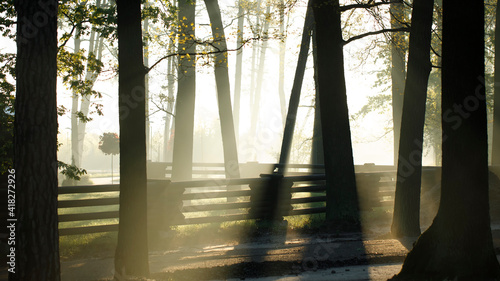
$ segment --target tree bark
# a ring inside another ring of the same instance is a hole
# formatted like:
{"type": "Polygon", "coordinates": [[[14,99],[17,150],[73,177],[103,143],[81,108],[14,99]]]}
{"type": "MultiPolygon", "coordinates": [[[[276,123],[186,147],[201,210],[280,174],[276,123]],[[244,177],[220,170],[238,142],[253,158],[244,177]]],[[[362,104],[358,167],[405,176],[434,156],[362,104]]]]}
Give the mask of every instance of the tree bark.
{"type": "Polygon", "coordinates": [[[447,279],[462,280],[492,280],[500,277],[500,269],[493,246],[490,224],[488,193],[488,155],[485,89],[481,80],[484,76],[484,3],[480,1],[474,2],[463,0],[443,0],[443,50],[442,95],[443,156],[441,200],[438,212],[431,226],[419,238],[414,247],[406,257],[402,270],[394,280],[443,280],[447,279]]]}
{"type": "Polygon", "coordinates": [[[425,115],[428,81],[431,69],[430,52],[434,0],[415,1],[413,8],[409,46],[408,68],[405,88],[400,139],[394,211],[391,231],[392,235],[396,237],[420,235],[420,195],[422,164],[423,132],[425,121],[425,115]]]}
{"type": "Polygon", "coordinates": [[[231,104],[230,89],[227,56],[227,47],[223,24],[222,22],[220,9],[217,0],[205,0],[205,2],[211,23],[212,33],[215,41],[213,45],[221,51],[215,55],[215,63],[214,67],[217,90],[217,97],[219,109],[219,117],[221,124],[221,129],[226,178],[240,178],[240,174],[238,157],[236,141],[231,104]]]}
{"type": "Polygon", "coordinates": [[[492,166],[498,166],[498,168],[495,167],[494,170],[498,175],[500,171],[500,9],[500,5],[497,5],[496,10],[495,34],[494,47],[495,51],[494,66],[495,71],[494,76],[494,93],[493,128],[492,151],[492,166]],[[497,49],[499,51],[499,55],[497,57],[496,53],[497,49]]]}
{"type": "Polygon", "coordinates": [[[143,63],[143,51],[141,21],[141,0],[119,0],[117,4],[118,28],[119,96],[120,153],[120,200],[118,241],[115,256],[115,279],[122,280],[128,276],[135,276],[144,277],[149,275],[147,221],[147,193],[145,121],[146,117],[145,106],[145,78],[146,70],[143,63]]]}
{"type": "MultiPolygon", "coordinates": [[[[403,97],[405,84],[406,68],[406,59],[407,45],[404,32],[393,32],[391,39],[391,61],[392,97],[394,148],[394,165],[397,165],[397,160],[399,148],[400,138],[401,122],[403,102],[403,97]]],[[[405,20],[405,9],[403,1],[396,1],[390,4],[391,28],[394,29],[404,27],[403,23],[405,20]]]]}
{"type": "MultiPolygon", "coordinates": [[[[174,120],[175,133],[174,134],[174,142],[172,176],[172,181],[187,180],[192,179],[193,147],[194,117],[196,84],[196,63],[194,59],[186,56],[179,57],[178,78],[178,84],[176,104],[176,114],[174,120]]],[[[186,38],[182,38],[184,42],[178,43],[178,50],[182,53],[190,53],[195,52],[196,47],[193,41],[195,34],[193,27],[195,23],[195,9],[196,5],[195,1],[183,0],[179,0],[178,3],[179,8],[178,13],[178,18],[182,25],[178,31],[180,36],[185,33],[186,38]]]]}
{"type": "Polygon", "coordinates": [[[316,26],[316,41],[318,60],[317,69],[318,89],[320,104],[325,159],[325,169],[327,190],[326,194],[327,198],[326,217],[327,221],[332,227],[343,230],[356,231],[360,230],[359,212],[354,167],[345,82],[343,58],[343,44],[339,0],[313,0],[312,4],[316,26]]]}
{"type": "Polygon", "coordinates": [[[15,171],[10,171],[15,181],[10,189],[17,193],[15,199],[15,208],[9,218],[8,224],[16,227],[10,231],[15,234],[14,244],[9,241],[9,252],[15,250],[15,267],[9,276],[9,280],[60,280],[59,242],[57,208],[58,187],[57,134],[58,129],[56,92],[57,76],[57,23],[58,1],[52,0],[37,2],[20,0],[15,2],[18,19],[17,28],[16,99],[15,103],[14,146],[15,151],[14,160],[15,171]]]}

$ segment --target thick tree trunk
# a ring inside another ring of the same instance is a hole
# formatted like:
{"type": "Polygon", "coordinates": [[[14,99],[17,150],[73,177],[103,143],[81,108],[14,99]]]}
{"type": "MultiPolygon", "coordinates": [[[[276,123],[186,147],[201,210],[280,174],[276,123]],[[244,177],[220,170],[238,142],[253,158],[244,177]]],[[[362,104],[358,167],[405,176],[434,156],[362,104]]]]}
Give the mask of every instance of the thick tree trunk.
{"type": "Polygon", "coordinates": [[[126,276],[138,276],[143,277],[149,275],[147,221],[147,190],[145,124],[145,68],[143,62],[143,53],[141,19],[141,0],[119,0],[117,4],[118,25],[119,99],[120,149],[120,200],[118,241],[115,256],[115,279],[122,280],[126,276]]]}
{"type": "Polygon", "coordinates": [[[441,200],[438,212],[432,225],[420,236],[413,249],[406,257],[402,270],[395,280],[432,280],[452,279],[457,280],[492,280],[500,277],[500,269],[493,246],[490,224],[488,194],[488,156],[486,107],[484,86],[480,80],[484,75],[484,3],[480,1],[475,2],[463,0],[443,0],[443,66],[442,83],[443,87],[442,108],[443,140],[443,158],[441,200]]]}
{"type": "Polygon", "coordinates": [[[226,178],[239,178],[240,174],[238,157],[236,141],[231,104],[230,89],[227,56],[227,47],[223,24],[222,22],[220,9],[217,0],[205,0],[205,2],[211,23],[212,33],[215,41],[214,44],[218,49],[226,52],[220,52],[215,55],[215,65],[214,65],[219,111],[219,117],[221,124],[221,132],[222,136],[226,178]]]}
{"type": "MultiPolygon", "coordinates": [[[[194,118],[196,83],[196,63],[194,59],[186,56],[179,57],[178,78],[178,84],[176,104],[176,113],[174,121],[175,128],[173,157],[172,180],[176,181],[183,180],[188,180],[192,178],[193,146],[194,118]]],[[[195,9],[196,5],[195,1],[183,0],[179,0],[178,3],[179,8],[178,13],[178,19],[185,27],[179,27],[179,34],[182,38],[183,42],[178,45],[179,52],[184,53],[191,53],[196,51],[196,45],[192,43],[196,32],[190,27],[195,24],[195,9]],[[186,37],[182,37],[184,33],[186,37]]]]}
{"type": "Polygon", "coordinates": [[[312,4],[316,26],[317,35],[315,36],[318,56],[317,73],[321,117],[325,158],[325,168],[327,191],[326,219],[330,225],[338,229],[360,231],[359,211],[353,159],[350,126],[345,83],[343,57],[343,44],[339,1],[319,0],[313,0],[312,4]]]}
{"type": "Polygon", "coordinates": [[[495,71],[494,76],[494,109],[493,113],[494,117],[493,126],[492,155],[492,166],[499,166],[493,171],[500,175],[500,9],[500,5],[497,4],[496,11],[495,34],[494,46],[495,52],[494,67],[495,71]],[[497,57],[496,53],[497,49],[499,51],[499,55],[497,57]]]}
{"type": "Polygon", "coordinates": [[[14,162],[15,171],[10,171],[10,179],[14,179],[16,183],[9,183],[9,194],[15,195],[15,205],[7,225],[16,227],[9,230],[15,234],[15,240],[9,240],[9,253],[15,248],[14,260],[8,259],[14,262],[13,266],[7,265],[11,268],[10,280],[60,280],[59,242],[57,208],[58,186],[57,174],[58,170],[57,153],[57,106],[56,95],[57,73],[57,18],[58,2],[54,0],[39,2],[20,0],[15,2],[18,19],[17,30],[16,98],[15,104],[14,147],[15,151],[14,162]]]}
{"type": "Polygon", "coordinates": [[[311,36],[310,34],[314,24],[314,18],[309,3],[306,13],[298,59],[292,90],[290,97],[288,112],[287,114],[280,155],[279,163],[282,164],[278,170],[278,173],[284,174],[285,169],[284,165],[288,163],[293,137],[297,114],[300,99],[300,95],[310,46],[311,36]]]}
{"type": "Polygon", "coordinates": [[[393,221],[391,229],[392,235],[396,237],[420,235],[420,194],[422,163],[423,133],[425,121],[425,115],[428,81],[431,68],[430,54],[432,21],[434,0],[423,0],[414,2],[412,17],[409,46],[408,68],[405,89],[399,150],[398,165],[393,221]]]}
{"type": "MultiPolygon", "coordinates": [[[[400,139],[401,122],[403,103],[403,96],[404,92],[406,71],[405,70],[407,46],[406,40],[404,32],[393,32],[391,40],[391,61],[392,97],[393,130],[394,140],[394,165],[396,165],[397,161],[400,139]]],[[[395,29],[404,27],[403,23],[405,20],[405,9],[403,1],[396,1],[390,4],[391,28],[395,29]]]]}

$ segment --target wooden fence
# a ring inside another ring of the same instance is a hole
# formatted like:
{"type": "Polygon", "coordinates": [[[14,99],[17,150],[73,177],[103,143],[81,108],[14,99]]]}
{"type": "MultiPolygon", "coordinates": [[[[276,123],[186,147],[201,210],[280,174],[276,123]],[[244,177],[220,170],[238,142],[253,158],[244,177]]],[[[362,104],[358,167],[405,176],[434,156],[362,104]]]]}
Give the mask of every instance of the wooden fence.
{"type": "MultiPolygon", "coordinates": [[[[174,225],[184,225],[255,219],[260,220],[281,220],[285,216],[325,213],[326,190],[324,174],[306,174],[299,169],[312,169],[309,165],[297,165],[289,176],[282,177],[263,173],[261,177],[234,179],[217,178],[175,182],[165,179],[148,179],[148,223],[154,231],[163,230],[174,225]]],[[[68,186],[59,188],[59,210],[60,236],[69,235],[118,231],[119,184],[114,185],[68,186]]],[[[395,172],[385,168],[365,167],[364,171],[356,173],[360,208],[364,211],[379,207],[392,207],[395,183],[395,172]]],[[[423,185],[429,186],[435,183],[441,171],[436,168],[423,168],[423,185]]],[[[210,166],[220,169],[224,165],[210,166]]],[[[322,169],[315,165],[313,169],[322,169]]],[[[274,166],[266,167],[272,170],[274,166]]]]}

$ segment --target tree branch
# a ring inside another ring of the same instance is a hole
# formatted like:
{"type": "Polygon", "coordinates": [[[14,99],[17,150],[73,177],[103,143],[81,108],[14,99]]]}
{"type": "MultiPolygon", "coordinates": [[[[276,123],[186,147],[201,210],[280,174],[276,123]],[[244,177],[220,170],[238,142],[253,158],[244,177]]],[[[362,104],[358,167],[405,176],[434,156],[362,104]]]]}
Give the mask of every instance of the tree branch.
{"type": "Polygon", "coordinates": [[[400,1],[386,1],[378,2],[370,1],[367,3],[361,3],[348,5],[342,6],[341,5],[340,10],[341,12],[346,11],[351,9],[362,8],[368,9],[370,8],[393,3],[400,3],[400,1]]]}
{"type": "Polygon", "coordinates": [[[409,32],[410,29],[407,27],[400,27],[402,28],[389,29],[385,29],[369,32],[354,36],[344,41],[344,45],[346,45],[351,42],[356,40],[361,39],[368,36],[382,34],[382,33],[393,32],[409,32]]]}
{"type": "Polygon", "coordinates": [[[146,74],[162,61],[170,57],[177,56],[187,56],[187,55],[195,57],[195,56],[204,55],[209,55],[227,52],[232,52],[237,51],[244,47],[248,42],[261,39],[261,37],[253,37],[255,38],[250,38],[246,40],[238,47],[234,49],[229,49],[221,50],[214,46],[209,42],[204,42],[203,44],[209,45],[216,49],[217,50],[206,52],[202,52],[180,53],[172,53],[165,56],[161,58],[153,64],[149,68],[145,68],[145,74],[146,74]]]}

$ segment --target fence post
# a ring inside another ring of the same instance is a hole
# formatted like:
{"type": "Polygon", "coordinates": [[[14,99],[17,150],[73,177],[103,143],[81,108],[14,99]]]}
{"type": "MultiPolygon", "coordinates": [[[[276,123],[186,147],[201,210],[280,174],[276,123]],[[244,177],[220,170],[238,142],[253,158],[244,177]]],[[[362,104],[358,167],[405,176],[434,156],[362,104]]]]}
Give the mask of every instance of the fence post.
{"type": "Polygon", "coordinates": [[[250,200],[252,206],[249,211],[250,217],[256,219],[258,228],[271,228],[275,225],[284,225],[286,228],[286,222],[283,217],[289,214],[292,208],[291,203],[291,188],[294,183],[284,179],[283,175],[277,174],[261,174],[262,181],[250,185],[251,193],[250,200]]]}

